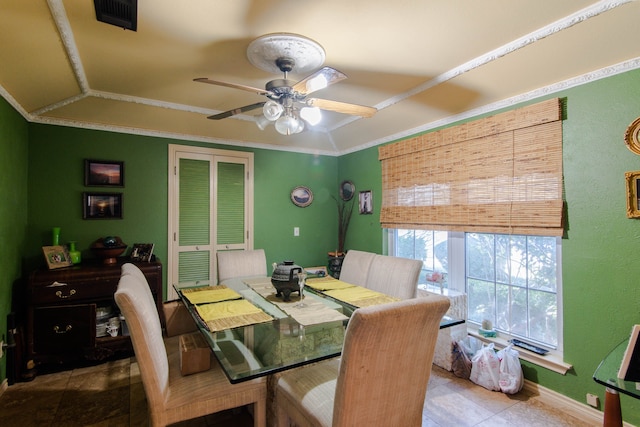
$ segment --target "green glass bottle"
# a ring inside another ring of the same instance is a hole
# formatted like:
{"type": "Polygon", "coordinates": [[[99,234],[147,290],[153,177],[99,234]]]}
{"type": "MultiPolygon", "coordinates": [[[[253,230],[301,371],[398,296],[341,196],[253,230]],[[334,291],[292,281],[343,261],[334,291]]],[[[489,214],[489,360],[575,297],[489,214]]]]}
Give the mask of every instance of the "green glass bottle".
{"type": "Polygon", "coordinates": [[[81,252],[76,250],[76,242],[74,241],[70,241],[69,244],[69,256],[72,262],[72,264],[79,264],[81,261],[81,252]]]}

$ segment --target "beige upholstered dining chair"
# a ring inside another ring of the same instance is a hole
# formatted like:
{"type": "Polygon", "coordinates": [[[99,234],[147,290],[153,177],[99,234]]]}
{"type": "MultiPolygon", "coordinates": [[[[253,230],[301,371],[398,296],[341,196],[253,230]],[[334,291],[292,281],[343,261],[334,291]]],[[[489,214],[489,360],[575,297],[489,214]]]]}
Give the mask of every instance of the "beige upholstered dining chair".
{"type": "Polygon", "coordinates": [[[250,250],[224,251],[217,252],[218,274],[218,281],[219,283],[225,280],[236,277],[267,275],[266,257],[263,249],[250,250]]]}
{"type": "Polygon", "coordinates": [[[423,265],[422,261],[412,259],[389,256],[376,255],[372,261],[368,276],[366,287],[370,289],[384,293],[388,295],[402,299],[414,298],[416,296],[419,277],[423,265]]]}
{"type": "MultiPolygon", "coordinates": [[[[121,275],[131,275],[135,277],[135,278],[143,283],[147,284],[148,283],[146,278],[140,269],[135,265],[131,263],[124,263],[121,268],[121,275]]],[[[152,303],[155,304],[155,301],[151,292],[145,292],[151,299],[152,303]]]]}
{"type": "Polygon", "coordinates": [[[373,260],[376,255],[375,253],[353,250],[349,250],[344,258],[340,273],[340,280],[352,284],[362,286],[366,286],[369,270],[373,260]]]}
{"type": "Polygon", "coordinates": [[[422,414],[439,328],[439,323],[449,306],[449,299],[441,296],[430,296],[357,309],[353,314],[347,326],[343,351],[341,359],[333,359],[280,374],[276,384],[275,399],[279,427],[288,426],[291,420],[296,426],[349,427],[357,426],[396,427],[418,427],[422,425],[422,414]]]}
{"type": "Polygon", "coordinates": [[[231,385],[213,355],[210,370],[187,376],[181,376],[179,364],[179,336],[163,339],[159,316],[144,276],[140,278],[136,273],[122,274],[114,298],[127,322],[149,408],[150,426],[162,426],[245,405],[253,404],[254,427],[262,427],[266,426],[266,382],[264,378],[256,379],[231,385]]]}

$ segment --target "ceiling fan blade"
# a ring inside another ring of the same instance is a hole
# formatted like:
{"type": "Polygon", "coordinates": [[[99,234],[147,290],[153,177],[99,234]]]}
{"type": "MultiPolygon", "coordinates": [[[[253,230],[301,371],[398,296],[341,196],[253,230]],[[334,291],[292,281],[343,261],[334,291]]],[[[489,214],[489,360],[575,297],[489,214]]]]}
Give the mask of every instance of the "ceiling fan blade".
{"type": "Polygon", "coordinates": [[[330,67],[323,67],[323,68],[304,78],[293,86],[293,90],[300,94],[305,95],[324,88],[347,78],[347,76],[341,72],[330,67]]]}
{"type": "Polygon", "coordinates": [[[227,111],[214,115],[206,117],[209,119],[216,120],[223,119],[229,117],[259,108],[263,107],[266,102],[260,102],[254,104],[248,105],[238,108],[227,111]]]}
{"type": "Polygon", "coordinates": [[[316,98],[311,98],[306,100],[307,105],[326,110],[333,111],[345,114],[356,115],[368,118],[373,116],[377,112],[377,108],[353,104],[316,98]]]}
{"type": "Polygon", "coordinates": [[[199,82],[238,89],[255,93],[261,95],[266,95],[271,92],[265,90],[239,84],[225,82],[212,80],[207,78],[197,78],[193,81],[199,82]]]}

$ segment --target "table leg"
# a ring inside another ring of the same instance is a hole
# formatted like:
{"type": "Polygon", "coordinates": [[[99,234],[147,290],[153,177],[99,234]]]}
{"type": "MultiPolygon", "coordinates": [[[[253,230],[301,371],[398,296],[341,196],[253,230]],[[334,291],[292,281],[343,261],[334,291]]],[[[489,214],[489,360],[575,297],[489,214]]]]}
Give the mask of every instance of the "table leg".
{"type": "Polygon", "coordinates": [[[620,397],[617,391],[607,387],[606,389],[605,396],[604,420],[603,427],[622,427],[623,425],[621,412],[620,397]]]}

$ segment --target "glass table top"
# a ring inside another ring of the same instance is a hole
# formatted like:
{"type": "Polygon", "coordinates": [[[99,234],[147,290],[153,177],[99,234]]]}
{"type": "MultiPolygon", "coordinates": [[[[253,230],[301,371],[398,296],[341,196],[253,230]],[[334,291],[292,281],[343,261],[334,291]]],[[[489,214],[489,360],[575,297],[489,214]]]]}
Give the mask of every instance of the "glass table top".
{"type": "Polygon", "coordinates": [[[624,394],[640,399],[640,382],[626,381],[617,377],[618,372],[620,368],[621,362],[629,340],[627,338],[611,351],[602,361],[594,373],[593,378],[596,382],[624,394]]]}
{"type": "MultiPolygon", "coordinates": [[[[300,323],[251,287],[246,282],[269,278],[256,276],[248,278],[238,278],[225,281],[222,284],[238,292],[242,297],[261,309],[272,317],[271,321],[214,332],[211,332],[196,310],[195,306],[184,296],[189,288],[208,286],[208,283],[184,283],[173,286],[195,321],[232,384],[341,355],[347,321],[357,307],[326,296],[308,287],[304,290],[305,300],[317,302],[344,315],[344,320],[333,320],[305,326],[300,323]]],[[[439,327],[444,328],[463,323],[464,320],[444,316],[439,327]]]]}

